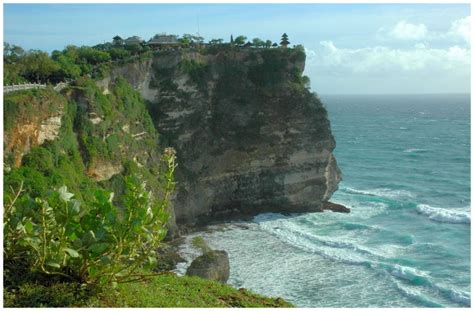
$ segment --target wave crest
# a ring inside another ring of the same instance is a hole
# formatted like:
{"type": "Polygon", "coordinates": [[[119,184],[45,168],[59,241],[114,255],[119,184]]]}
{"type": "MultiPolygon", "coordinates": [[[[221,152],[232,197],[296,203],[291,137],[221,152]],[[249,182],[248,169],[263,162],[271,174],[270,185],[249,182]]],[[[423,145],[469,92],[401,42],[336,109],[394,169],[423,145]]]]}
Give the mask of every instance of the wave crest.
{"type": "Polygon", "coordinates": [[[460,224],[470,224],[471,220],[470,213],[469,211],[463,211],[451,209],[440,208],[434,207],[424,204],[419,204],[416,209],[418,213],[427,216],[431,220],[439,222],[451,223],[460,224]]]}
{"type": "Polygon", "coordinates": [[[345,192],[351,194],[355,194],[371,196],[377,197],[394,198],[404,197],[413,198],[415,197],[415,195],[409,191],[405,190],[395,190],[387,188],[380,188],[363,190],[347,187],[347,188],[340,189],[345,192]]]}
{"type": "Polygon", "coordinates": [[[425,149],[412,148],[410,148],[405,150],[402,152],[407,153],[425,153],[429,151],[425,149]]]}

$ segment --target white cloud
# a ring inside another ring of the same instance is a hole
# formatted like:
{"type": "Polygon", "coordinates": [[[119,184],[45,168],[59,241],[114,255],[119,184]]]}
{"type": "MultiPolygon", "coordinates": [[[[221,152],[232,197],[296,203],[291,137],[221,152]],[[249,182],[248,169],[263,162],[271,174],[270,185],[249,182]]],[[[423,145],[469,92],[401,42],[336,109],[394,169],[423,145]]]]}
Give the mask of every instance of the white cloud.
{"type": "Polygon", "coordinates": [[[443,31],[430,31],[425,24],[413,24],[403,20],[400,21],[396,24],[390,27],[380,27],[376,33],[376,37],[379,41],[384,42],[392,41],[394,39],[408,41],[440,42],[464,42],[470,45],[470,40],[471,16],[468,16],[452,21],[450,28],[447,28],[443,31]]]}
{"type": "Polygon", "coordinates": [[[389,31],[389,35],[397,39],[404,40],[418,40],[422,39],[426,37],[428,31],[427,27],[423,24],[417,24],[419,25],[409,23],[405,20],[401,20],[389,31]]]}
{"type": "Polygon", "coordinates": [[[321,48],[316,51],[307,51],[308,65],[315,66],[318,70],[342,75],[349,74],[361,75],[368,74],[422,74],[439,73],[451,71],[458,73],[469,74],[470,66],[470,49],[462,48],[458,46],[453,46],[446,49],[433,48],[429,48],[422,44],[416,44],[414,48],[408,49],[400,49],[381,46],[369,47],[356,49],[344,48],[337,48],[332,41],[322,41],[320,44],[321,48]]]}
{"type": "Polygon", "coordinates": [[[467,42],[470,43],[470,36],[471,20],[471,16],[468,16],[454,21],[453,22],[450,29],[451,30],[447,33],[452,36],[461,38],[467,42]]]}
{"type": "Polygon", "coordinates": [[[471,16],[458,19],[449,19],[440,23],[415,24],[404,20],[379,28],[375,36],[378,43],[374,44],[366,42],[364,47],[353,47],[345,40],[341,40],[345,45],[339,45],[337,41],[320,41],[319,46],[307,51],[306,74],[312,78],[312,86],[316,91],[332,93],[405,93],[470,92],[471,75],[470,71],[471,63],[470,32],[471,16]],[[433,25],[433,30],[429,30],[426,25],[433,25]]]}

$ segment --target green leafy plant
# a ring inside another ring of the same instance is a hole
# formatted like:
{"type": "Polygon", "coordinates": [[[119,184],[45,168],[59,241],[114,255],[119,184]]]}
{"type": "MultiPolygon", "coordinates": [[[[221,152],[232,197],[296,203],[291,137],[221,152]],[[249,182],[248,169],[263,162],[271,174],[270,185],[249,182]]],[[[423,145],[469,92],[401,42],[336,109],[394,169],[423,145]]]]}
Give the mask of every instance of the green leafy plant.
{"type": "Polygon", "coordinates": [[[53,192],[47,198],[37,197],[33,199],[24,194],[23,184],[15,191],[7,192],[5,196],[4,231],[4,256],[7,268],[21,262],[26,262],[32,271],[51,276],[59,276],[69,279],[91,284],[113,284],[141,279],[145,276],[140,269],[144,267],[152,268],[156,263],[156,250],[160,242],[166,235],[167,211],[170,195],[174,189],[175,154],[173,149],[167,148],[163,156],[164,166],[162,187],[157,194],[147,191],[146,186],[139,178],[132,176],[125,177],[125,192],[122,198],[123,206],[119,208],[113,204],[113,194],[102,190],[95,191],[95,200],[88,206],[82,206],[80,201],[73,199],[74,194],[68,192],[65,186],[53,192]]]}

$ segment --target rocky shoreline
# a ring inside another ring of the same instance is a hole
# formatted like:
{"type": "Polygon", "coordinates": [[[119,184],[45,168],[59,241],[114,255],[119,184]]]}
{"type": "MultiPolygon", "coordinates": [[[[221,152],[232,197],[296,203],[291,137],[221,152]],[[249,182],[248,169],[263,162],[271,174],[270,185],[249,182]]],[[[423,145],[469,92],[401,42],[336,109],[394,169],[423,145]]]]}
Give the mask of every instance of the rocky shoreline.
{"type": "MultiPolygon", "coordinates": [[[[226,250],[215,250],[210,248],[199,233],[211,233],[217,231],[230,229],[229,226],[234,226],[246,230],[251,228],[244,222],[250,222],[254,217],[246,215],[241,215],[224,222],[215,221],[207,225],[195,226],[183,225],[179,226],[179,231],[180,237],[166,242],[162,248],[158,251],[159,257],[158,261],[162,260],[164,262],[159,266],[165,268],[159,271],[169,271],[181,275],[197,276],[208,279],[226,283],[230,274],[230,265],[228,256],[226,250]]],[[[350,209],[340,204],[329,202],[325,202],[319,212],[330,211],[340,213],[350,213],[350,209]]]]}

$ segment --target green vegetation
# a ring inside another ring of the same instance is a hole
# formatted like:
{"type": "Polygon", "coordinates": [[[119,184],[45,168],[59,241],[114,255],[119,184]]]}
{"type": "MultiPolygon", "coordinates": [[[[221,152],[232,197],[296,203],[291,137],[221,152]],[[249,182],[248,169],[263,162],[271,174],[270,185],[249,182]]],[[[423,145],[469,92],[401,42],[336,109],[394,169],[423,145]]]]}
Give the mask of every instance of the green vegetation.
{"type": "Polygon", "coordinates": [[[85,46],[80,47],[69,45],[62,51],[54,50],[49,57],[48,53],[37,50],[24,51],[21,47],[4,43],[4,84],[15,84],[27,82],[50,83],[56,83],[67,80],[75,80],[82,76],[87,75],[98,78],[102,77],[109,71],[113,61],[124,63],[135,59],[138,55],[140,59],[144,59],[150,56],[148,47],[143,47],[138,45],[124,46],[117,46],[110,44],[100,44],[93,47],[85,46]]]}
{"type": "Polygon", "coordinates": [[[89,165],[93,159],[105,160],[115,162],[119,162],[123,156],[121,147],[126,148],[140,150],[146,150],[148,147],[156,145],[158,138],[157,134],[147,110],[144,102],[139,93],[132,88],[124,79],[118,79],[110,94],[104,95],[91,79],[80,79],[72,86],[76,91],[78,97],[82,98],[88,102],[88,107],[79,107],[80,112],[75,120],[75,126],[79,134],[79,142],[84,153],[85,159],[89,165]],[[94,124],[89,120],[92,116],[100,119],[99,124],[94,124]],[[143,133],[142,138],[137,141],[134,135],[143,133]],[[128,132],[123,130],[123,127],[128,124],[128,132]]]}
{"type": "Polygon", "coordinates": [[[197,236],[192,239],[192,245],[197,248],[201,250],[204,254],[205,253],[211,250],[211,249],[207,244],[204,239],[200,236],[197,236]]]}
{"type": "Polygon", "coordinates": [[[8,93],[4,95],[4,129],[7,131],[13,128],[15,124],[15,120],[17,120],[23,116],[31,116],[38,115],[38,113],[50,114],[58,110],[58,108],[62,107],[66,104],[64,98],[51,89],[33,89],[25,91],[8,93]]]}
{"type": "Polygon", "coordinates": [[[78,284],[58,282],[48,286],[32,283],[24,284],[14,291],[6,291],[4,302],[4,307],[265,307],[269,308],[280,307],[293,307],[291,304],[280,298],[269,298],[256,294],[244,289],[236,289],[227,285],[223,285],[217,282],[189,276],[177,277],[172,272],[150,277],[147,281],[118,284],[115,290],[108,289],[100,291],[93,289],[81,288],[78,284]]]}
{"type": "MultiPolygon", "coordinates": [[[[4,109],[5,135],[11,138],[18,137],[26,124],[33,125],[32,134],[40,125],[40,121],[63,110],[59,137],[40,146],[32,146],[30,152],[21,159],[19,155],[23,147],[17,143],[5,151],[5,163],[12,169],[4,174],[4,187],[17,189],[22,181],[26,192],[36,196],[44,196],[47,189],[57,189],[65,184],[81,201],[90,202],[94,200],[93,193],[101,187],[86,175],[87,171],[94,163],[111,162],[124,167],[124,173],[139,175],[152,187],[159,188],[159,174],[160,169],[158,135],[142,98],[125,80],[119,79],[109,95],[104,95],[90,78],[82,78],[71,86],[72,96],[68,99],[52,90],[30,90],[5,94],[4,109]],[[141,163],[152,162],[146,167],[139,167],[129,162],[135,154],[141,163]],[[95,116],[103,121],[94,125],[89,119],[95,116]],[[124,126],[128,126],[128,131],[123,130],[124,126]],[[79,101],[87,104],[77,105],[79,101]],[[136,134],[142,134],[137,140],[136,134]]],[[[115,179],[115,187],[106,183],[102,185],[120,194],[124,184],[123,179],[125,175],[121,174],[115,179]]],[[[23,144],[28,140],[25,136],[23,144]]]]}
{"type": "Polygon", "coordinates": [[[7,278],[15,273],[15,268],[20,265],[27,265],[32,274],[38,273],[51,276],[60,276],[83,283],[92,284],[106,284],[141,279],[142,275],[136,272],[138,268],[144,267],[145,261],[151,269],[156,262],[155,249],[166,234],[165,226],[168,216],[166,212],[170,194],[174,187],[173,174],[175,166],[174,154],[165,154],[168,170],[164,173],[167,181],[163,187],[165,192],[164,197],[158,198],[151,196],[136,177],[127,177],[125,193],[122,200],[125,208],[119,209],[112,204],[113,194],[102,191],[96,191],[93,204],[81,206],[81,202],[71,198],[75,195],[68,192],[65,186],[49,194],[47,198],[37,197],[33,199],[27,195],[22,195],[23,189],[21,186],[15,193],[6,192],[4,219],[4,259],[7,278]]]}
{"type": "Polygon", "coordinates": [[[247,39],[247,37],[242,35],[237,36],[234,40],[234,44],[237,45],[241,45],[245,44],[245,42],[247,39]]]}
{"type": "MultiPolygon", "coordinates": [[[[13,138],[5,148],[4,193],[4,255],[5,305],[20,307],[48,306],[173,307],[253,307],[291,306],[280,299],[270,299],[205,280],[157,273],[171,268],[180,258],[171,256],[167,259],[156,254],[157,247],[165,236],[169,197],[173,182],[174,154],[170,148],[162,152],[165,140],[157,133],[143,98],[123,79],[116,79],[106,94],[97,86],[95,79],[106,75],[112,66],[151,57],[153,52],[142,46],[126,46],[118,35],[113,42],[92,47],[67,46],[63,51],[54,51],[51,56],[41,51],[26,51],[16,46],[4,45],[5,83],[33,81],[54,83],[65,80],[74,80],[59,94],[51,88],[15,92],[4,95],[4,111],[5,137],[13,138]],[[39,146],[30,135],[37,133],[43,119],[61,114],[61,126],[58,137],[39,146]],[[97,170],[111,164],[120,170],[107,180],[95,178],[97,170]],[[24,129],[30,127],[32,132],[26,136],[24,129]]],[[[257,49],[249,49],[246,64],[234,57],[248,38],[239,35],[233,44],[223,43],[222,39],[213,39],[208,46],[199,46],[203,38],[183,36],[181,43],[204,54],[219,54],[219,60],[212,67],[204,61],[183,60],[178,68],[156,68],[155,88],[170,95],[158,104],[171,104],[175,97],[182,100],[190,99],[173,80],[175,72],[186,73],[201,92],[206,92],[211,73],[220,75],[211,100],[216,101],[231,98],[241,105],[251,105],[267,96],[282,83],[289,83],[296,88],[306,88],[310,81],[296,69],[287,72],[292,63],[304,60],[304,49],[270,49],[272,42],[254,38],[253,44],[257,49]]],[[[214,111],[216,132],[227,126],[223,111],[214,111]]],[[[202,237],[196,237],[192,243],[205,252],[209,249],[202,237]]],[[[248,126],[248,138],[258,132],[258,117],[248,126]]],[[[201,125],[197,116],[188,123],[195,128],[201,125]]]]}
{"type": "MultiPolygon", "coordinates": [[[[137,60],[144,60],[153,57],[153,52],[146,42],[128,44],[119,36],[115,36],[111,42],[89,46],[80,46],[68,45],[61,51],[55,50],[49,55],[45,52],[37,50],[24,51],[21,47],[4,42],[4,84],[16,84],[28,82],[49,83],[56,83],[67,80],[74,80],[86,75],[96,78],[104,77],[115,63],[120,65],[137,60]]],[[[247,37],[239,34],[235,39],[231,36],[231,42],[225,43],[223,39],[212,39],[205,45],[203,37],[189,34],[185,34],[177,38],[180,48],[193,48],[205,53],[214,54],[237,47],[243,47],[268,48],[277,47],[276,43],[272,44],[271,40],[264,41],[259,38],[255,38],[250,42],[246,43],[247,37]]],[[[283,33],[280,45],[285,48],[289,45],[288,36],[283,33]]],[[[162,54],[170,53],[166,50],[158,52],[162,54]]]]}
{"type": "Polygon", "coordinates": [[[203,63],[198,62],[194,60],[183,60],[180,64],[183,71],[189,75],[191,79],[202,91],[206,91],[207,87],[207,77],[209,66],[203,63]]]}
{"type": "Polygon", "coordinates": [[[6,122],[5,135],[11,139],[20,135],[24,123],[29,124],[32,134],[39,128],[41,120],[57,113],[62,113],[60,134],[55,140],[46,142],[39,146],[33,144],[27,154],[18,163],[14,161],[19,155],[16,150],[23,150],[26,139],[7,148],[5,158],[8,169],[4,173],[4,195],[6,204],[10,202],[9,214],[5,213],[5,242],[4,258],[8,260],[8,280],[23,280],[37,274],[58,275],[90,283],[105,279],[122,279],[124,275],[117,277],[114,273],[118,268],[111,263],[123,266],[125,261],[128,271],[135,269],[128,257],[138,253],[141,259],[133,258],[140,267],[146,254],[146,260],[154,260],[150,254],[156,247],[147,236],[152,232],[162,238],[166,232],[162,230],[165,223],[164,214],[170,190],[167,186],[172,175],[167,174],[166,165],[161,159],[168,159],[173,154],[169,149],[163,157],[158,155],[157,135],[142,98],[125,80],[117,80],[111,94],[103,95],[91,80],[83,78],[77,81],[69,90],[69,100],[49,89],[14,92],[5,96],[4,114],[6,122]],[[98,183],[86,175],[86,169],[97,157],[106,162],[115,160],[122,162],[124,169],[109,182],[98,183]],[[155,209],[152,204],[141,210],[139,203],[154,197],[162,211],[154,210],[155,219],[139,218],[149,214],[142,212],[155,209]],[[135,154],[154,157],[151,165],[140,167],[131,159],[135,154]],[[74,203],[63,201],[54,189],[58,189],[67,196],[66,189],[76,194],[74,203]],[[153,193],[141,192],[141,182],[131,180],[128,175],[138,176],[153,193]],[[93,124],[89,119],[90,111],[102,117],[101,124],[93,124]],[[123,155],[118,148],[121,144],[133,152],[123,155]],[[109,199],[106,189],[114,190],[115,195],[113,203],[109,199]],[[97,246],[77,245],[83,238],[97,246]],[[133,133],[146,133],[140,140],[134,139],[133,133]],[[107,139],[101,139],[104,129],[103,124],[107,125],[107,139]],[[129,133],[123,130],[123,124],[129,124],[129,133]],[[108,218],[95,218],[102,213],[106,213],[108,218]],[[116,239],[119,235],[119,246],[110,242],[116,239]],[[18,189],[22,190],[17,199],[18,189]],[[124,218],[133,223],[123,222],[124,218]],[[87,250],[95,253],[83,253],[87,250]],[[141,213],[139,217],[133,213],[141,213]],[[65,210],[69,216],[65,217],[65,210]]]}

